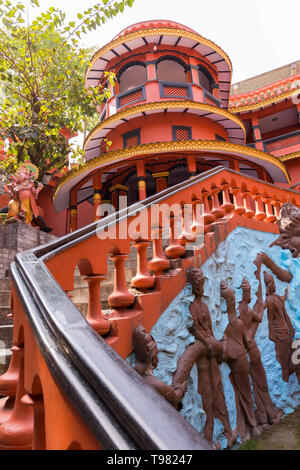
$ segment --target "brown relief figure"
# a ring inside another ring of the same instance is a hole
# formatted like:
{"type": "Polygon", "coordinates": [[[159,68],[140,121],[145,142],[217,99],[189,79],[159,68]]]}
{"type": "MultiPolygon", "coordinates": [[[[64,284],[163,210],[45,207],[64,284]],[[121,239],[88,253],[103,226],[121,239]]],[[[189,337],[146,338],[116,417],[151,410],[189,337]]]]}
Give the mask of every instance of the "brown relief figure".
{"type": "Polygon", "coordinates": [[[277,245],[284,249],[288,249],[291,251],[293,258],[298,258],[300,255],[300,209],[290,203],[285,203],[282,207],[280,211],[280,217],[278,223],[280,234],[279,238],[272,243],[270,247],[277,245]]]}
{"type": "MultiPolygon", "coordinates": [[[[249,359],[249,367],[250,375],[252,379],[253,389],[255,397],[256,409],[255,415],[258,424],[265,428],[272,424],[280,422],[282,416],[282,412],[276,409],[272,402],[269,392],[265,370],[261,358],[260,351],[255,340],[255,336],[259,323],[263,320],[264,304],[262,297],[262,289],[260,277],[260,272],[261,264],[259,264],[257,274],[259,278],[259,287],[257,293],[257,301],[252,310],[249,306],[251,299],[251,288],[249,282],[244,279],[241,286],[243,293],[242,300],[239,305],[239,319],[243,322],[247,341],[249,345],[247,350],[249,359]]],[[[260,261],[260,255],[258,255],[255,264],[260,261]]]]}
{"type": "Polygon", "coordinates": [[[136,361],[134,368],[144,379],[146,383],[155,389],[168,401],[176,408],[177,408],[180,401],[183,397],[187,388],[187,382],[183,383],[174,387],[166,384],[158,379],[153,374],[153,370],[157,368],[158,362],[158,349],[155,341],[152,335],[146,332],[145,328],[140,325],[133,331],[132,339],[134,352],[135,353],[136,361]]]}
{"type": "Polygon", "coordinates": [[[293,351],[292,346],[294,339],[295,331],[285,308],[285,302],[287,298],[288,289],[286,289],[284,296],[279,296],[276,292],[276,288],[274,278],[268,273],[264,271],[264,279],[266,287],[266,295],[265,308],[267,308],[268,315],[269,335],[269,339],[275,343],[275,347],[276,357],[282,368],[282,379],[287,383],[290,375],[295,371],[295,367],[292,363],[291,358],[293,351]]]}
{"type": "Polygon", "coordinates": [[[243,322],[236,316],[235,296],[233,290],[229,288],[223,281],[221,284],[221,296],[225,299],[227,307],[227,311],[229,323],[224,333],[222,341],[224,345],[224,354],[223,358],[227,362],[231,372],[229,376],[235,393],[237,417],[237,429],[243,442],[250,438],[249,429],[254,437],[260,435],[260,431],[257,425],[252,398],[251,389],[249,379],[249,366],[247,352],[250,346],[245,331],[243,322]]]}
{"type": "Polygon", "coordinates": [[[229,418],[224,395],[222,382],[218,364],[223,354],[223,348],[222,343],[215,338],[213,332],[210,314],[207,306],[203,301],[205,279],[200,268],[190,268],[186,271],[187,277],[187,281],[191,283],[193,292],[195,299],[190,307],[190,312],[194,323],[190,329],[191,334],[195,337],[195,343],[188,346],[178,362],[177,368],[172,382],[174,386],[184,383],[188,380],[192,367],[196,363],[198,374],[198,393],[201,395],[203,408],[206,414],[206,423],[204,429],[204,437],[209,441],[213,443],[214,417],[218,418],[222,422],[224,429],[224,436],[227,440],[229,448],[236,442],[236,437],[231,429],[229,418]]]}

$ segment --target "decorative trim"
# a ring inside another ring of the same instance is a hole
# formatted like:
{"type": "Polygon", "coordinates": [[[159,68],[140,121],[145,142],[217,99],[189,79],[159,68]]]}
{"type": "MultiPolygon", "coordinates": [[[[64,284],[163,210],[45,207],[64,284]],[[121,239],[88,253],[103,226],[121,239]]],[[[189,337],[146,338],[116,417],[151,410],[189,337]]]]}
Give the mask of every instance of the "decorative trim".
{"type": "Polygon", "coordinates": [[[173,141],[178,141],[178,139],[176,137],[176,131],[180,130],[187,131],[188,133],[188,139],[191,140],[192,138],[192,128],[189,126],[181,126],[175,125],[177,126],[172,126],[172,133],[173,141]]]}
{"type": "MultiPolygon", "coordinates": [[[[98,131],[104,128],[109,128],[110,124],[135,114],[155,110],[162,110],[170,108],[173,109],[184,108],[189,107],[189,109],[197,109],[207,111],[207,115],[214,113],[226,118],[234,122],[240,126],[246,136],[246,131],[245,126],[242,120],[227,110],[203,103],[200,103],[188,100],[169,100],[165,101],[146,103],[130,107],[113,115],[101,122],[93,129],[85,140],[83,148],[86,149],[87,144],[95,137],[98,131]]],[[[203,115],[198,117],[204,117],[203,115]]]]}
{"type": "Polygon", "coordinates": [[[116,105],[118,110],[122,108],[123,107],[131,105],[140,101],[145,101],[146,98],[145,93],[145,84],[141,85],[128,91],[120,93],[121,94],[116,95],[116,105]],[[122,106],[120,106],[120,100],[124,97],[128,95],[129,97],[132,93],[133,94],[141,89],[142,94],[142,98],[131,102],[126,104],[122,106]]]}
{"type": "Polygon", "coordinates": [[[166,172],[154,173],[153,172],[152,177],[157,178],[168,177],[169,175],[169,171],[166,172]]]}
{"type": "Polygon", "coordinates": [[[262,101],[258,103],[246,106],[236,107],[234,107],[230,106],[229,108],[230,112],[235,114],[238,113],[244,113],[250,111],[256,110],[276,103],[282,101],[295,95],[299,95],[300,93],[300,89],[296,90],[294,90],[280,95],[275,97],[268,100],[262,101]]]}
{"type": "Polygon", "coordinates": [[[287,154],[283,156],[279,157],[279,160],[283,162],[298,158],[300,158],[300,151],[296,152],[295,152],[288,154],[287,154]]]}
{"type": "Polygon", "coordinates": [[[290,178],[284,164],[277,158],[269,154],[255,148],[249,147],[228,142],[221,142],[202,140],[191,140],[187,141],[166,142],[146,144],[119,150],[112,151],[90,160],[84,165],[77,169],[73,168],[65,175],[60,179],[53,191],[52,201],[54,201],[58,193],[63,187],[67,183],[75,177],[88,171],[96,170],[98,168],[107,164],[128,158],[140,156],[150,156],[154,154],[159,154],[176,151],[181,152],[185,151],[200,152],[204,152],[209,150],[218,152],[242,153],[245,157],[250,156],[270,163],[278,167],[284,174],[288,182],[290,182],[290,178]]]}
{"type": "Polygon", "coordinates": [[[141,141],[140,132],[141,128],[137,128],[139,129],[132,130],[122,135],[123,139],[123,148],[127,148],[127,141],[128,139],[133,137],[137,137],[138,145],[142,144],[141,143],[141,141]]]}
{"type": "MultiPolygon", "coordinates": [[[[189,39],[193,40],[212,49],[220,55],[224,59],[228,66],[231,73],[232,73],[232,64],[228,56],[221,48],[211,41],[203,37],[196,33],[184,30],[178,29],[174,30],[173,28],[153,28],[147,29],[146,35],[150,37],[159,35],[162,36],[178,36],[189,39]]],[[[106,45],[94,54],[91,60],[90,65],[87,70],[85,76],[85,82],[87,78],[89,73],[93,67],[96,61],[108,52],[125,42],[126,43],[145,36],[145,30],[140,30],[135,32],[124,35],[113,40],[106,45]]]]}
{"type": "Polygon", "coordinates": [[[128,191],[128,186],[123,185],[119,184],[117,184],[115,185],[110,188],[109,189],[110,192],[112,192],[118,189],[120,190],[127,191],[128,191]]]}

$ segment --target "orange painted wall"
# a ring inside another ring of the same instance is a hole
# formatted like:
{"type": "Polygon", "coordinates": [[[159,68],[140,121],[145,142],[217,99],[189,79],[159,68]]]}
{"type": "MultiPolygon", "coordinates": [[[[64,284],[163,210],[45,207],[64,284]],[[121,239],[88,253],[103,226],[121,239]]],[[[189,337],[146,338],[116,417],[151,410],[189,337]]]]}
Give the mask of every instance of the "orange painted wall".
{"type": "Polygon", "coordinates": [[[122,135],[136,129],[141,128],[141,144],[144,144],[156,142],[167,142],[173,140],[172,131],[172,126],[187,126],[192,128],[192,139],[195,140],[199,139],[216,140],[215,135],[216,133],[224,138],[228,141],[228,135],[224,128],[219,124],[212,121],[206,118],[201,118],[195,115],[191,115],[178,113],[170,113],[165,114],[153,115],[141,118],[136,118],[127,123],[122,124],[108,134],[107,138],[112,141],[111,151],[112,150],[123,148],[123,139],[122,135]]]}
{"type": "Polygon", "coordinates": [[[93,205],[91,204],[87,201],[85,201],[77,206],[77,224],[78,228],[80,228],[89,224],[93,222],[94,218],[93,205]]]}

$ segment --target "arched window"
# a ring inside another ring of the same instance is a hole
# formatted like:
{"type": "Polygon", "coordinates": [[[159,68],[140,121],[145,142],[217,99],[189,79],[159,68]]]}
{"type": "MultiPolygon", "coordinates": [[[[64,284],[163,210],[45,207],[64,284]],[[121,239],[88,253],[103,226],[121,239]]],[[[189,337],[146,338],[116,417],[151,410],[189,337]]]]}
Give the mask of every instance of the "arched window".
{"type": "Polygon", "coordinates": [[[181,83],[183,82],[187,82],[187,75],[186,77],[187,68],[183,61],[179,59],[167,56],[167,57],[160,59],[157,64],[157,79],[161,81],[172,82],[177,82],[181,83]]]}
{"type": "Polygon", "coordinates": [[[213,85],[215,84],[215,81],[211,74],[203,66],[199,65],[198,68],[199,69],[198,71],[200,84],[203,88],[211,93],[212,93],[213,89],[213,85]]]}
{"type": "Polygon", "coordinates": [[[146,67],[143,63],[136,62],[132,63],[126,65],[123,69],[122,68],[117,76],[119,83],[120,94],[121,93],[125,92],[144,84],[147,80],[147,76],[146,67]]]}

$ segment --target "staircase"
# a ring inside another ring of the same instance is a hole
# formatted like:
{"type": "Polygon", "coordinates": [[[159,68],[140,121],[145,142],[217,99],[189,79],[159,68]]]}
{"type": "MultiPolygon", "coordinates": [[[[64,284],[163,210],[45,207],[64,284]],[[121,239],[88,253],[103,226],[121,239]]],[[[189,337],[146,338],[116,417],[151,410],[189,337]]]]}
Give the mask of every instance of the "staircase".
{"type": "Polygon", "coordinates": [[[9,277],[0,278],[0,367],[2,370],[6,370],[9,364],[11,355],[10,348],[12,347],[13,325],[12,316],[8,317],[11,313],[10,297],[11,291],[11,281],[9,277]]]}
{"type": "MultiPolygon", "coordinates": [[[[170,261],[166,259],[161,238],[152,239],[152,249],[149,242],[136,243],[131,238],[99,240],[96,230],[104,230],[111,222],[110,215],[99,222],[83,228],[42,247],[18,255],[12,267],[13,286],[14,342],[17,348],[13,355],[9,374],[0,378],[0,393],[15,398],[15,408],[24,419],[24,407],[26,403],[27,434],[20,428],[19,445],[25,448],[45,448],[46,444],[35,442],[42,430],[47,436],[48,449],[54,444],[61,449],[73,448],[75,441],[81,448],[98,449],[198,449],[207,446],[182,417],[150,388],[146,389],[143,381],[124,360],[132,351],[131,332],[140,323],[149,331],[186,284],[185,269],[192,265],[201,265],[211,256],[222,241],[237,227],[245,227],[263,232],[278,233],[277,221],[281,204],[289,201],[300,207],[300,194],[240,174],[222,167],[214,169],[160,193],[143,201],[148,215],[154,203],[204,205],[201,222],[193,214],[192,225],[196,232],[201,225],[204,232],[203,244],[191,250],[185,239],[176,240],[171,229],[170,239],[166,243],[170,261]],[[101,284],[101,305],[95,296],[97,284],[101,284]],[[129,280],[140,288],[128,291],[129,280]],[[57,434],[57,416],[63,433],[57,434]],[[108,324],[108,328],[103,334],[98,328],[108,324]],[[94,282],[86,286],[86,275],[94,282]],[[46,421],[35,421],[45,413],[46,421]],[[43,410],[39,415],[33,414],[33,410],[43,410]],[[142,248],[149,244],[148,253],[142,248]],[[76,307],[86,316],[86,321],[76,307]]],[[[119,221],[136,219],[135,207],[131,206],[127,211],[119,211],[119,221]]],[[[16,443],[14,434],[5,440],[7,447],[14,448],[16,443]]],[[[0,427],[0,448],[3,438],[4,427],[0,427]]]]}

